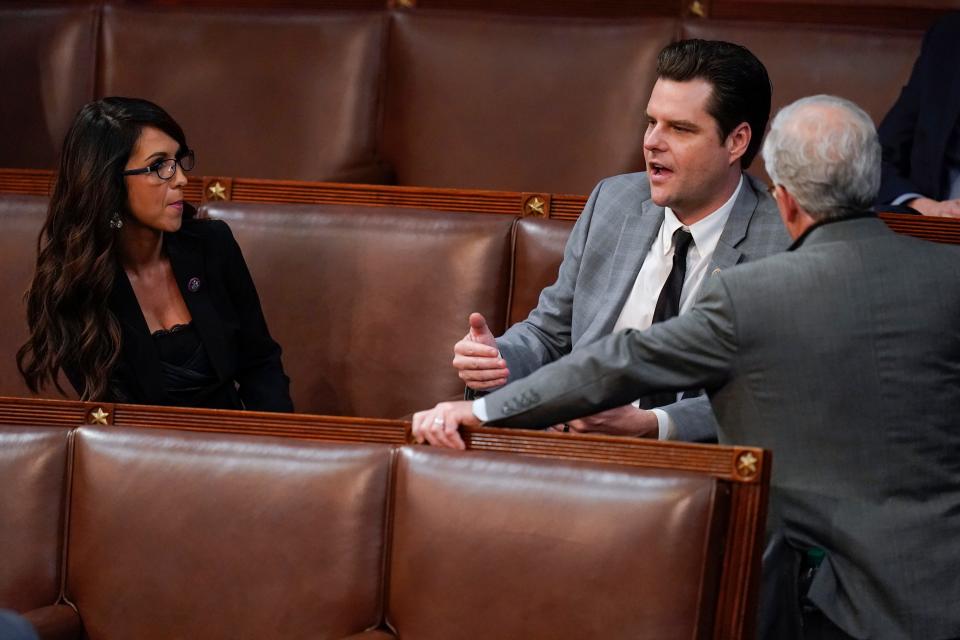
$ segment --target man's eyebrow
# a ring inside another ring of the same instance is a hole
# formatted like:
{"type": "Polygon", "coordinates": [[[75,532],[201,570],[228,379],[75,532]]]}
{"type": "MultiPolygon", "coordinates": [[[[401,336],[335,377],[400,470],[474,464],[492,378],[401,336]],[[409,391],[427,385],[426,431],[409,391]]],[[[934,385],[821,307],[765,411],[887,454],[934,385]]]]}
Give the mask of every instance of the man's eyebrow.
{"type": "MultiPolygon", "coordinates": [[[[700,130],[701,126],[691,121],[683,120],[662,119],[661,122],[671,126],[678,126],[693,130],[700,130]]],[[[659,120],[647,112],[646,112],[645,117],[649,120],[659,120]]]]}
{"type": "Polygon", "coordinates": [[[700,126],[695,123],[691,121],[683,120],[667,120],[667,123],[673,126],[679,126],[685,128],[696,130],[700,130],[700,126]]]}

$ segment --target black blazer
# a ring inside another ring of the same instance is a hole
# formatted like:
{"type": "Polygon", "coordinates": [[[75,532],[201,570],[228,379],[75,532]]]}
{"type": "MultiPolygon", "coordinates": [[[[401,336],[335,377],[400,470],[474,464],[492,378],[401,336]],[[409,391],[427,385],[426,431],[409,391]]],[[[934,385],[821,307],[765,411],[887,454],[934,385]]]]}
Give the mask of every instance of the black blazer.
{"type": "Polygon", "coordinates": [[[877,204],[886,204],[906,193],[915,193],[938,200],[944,198],[944,162],[946,146],[958,124],[960,116],[960,66],[956,65],[960,57],[960,13],[952,13],[939,20],[925,35],[920,55],[915,65],[908,83],[878,129],[883,154],[881,187],[877,204]]]}
{"type": "MultiPolygon", "coordinates": [[[[215,407],[291,412],[293,407],[289,392],[289,378],[285,375],[281,362],[281,348],[271,337],[264,318],[256,289],[239,247],[226,223],[216,220],[200,220],[185,218],[178,233],[165,234],[164,243],[180,291],[192,317],[196,329],[223,389],[217,396],[228,398],[227,406],[215,407]]],[[[121,355],[111,375],[110,401],[163,405],[174,404],[165,391],[158,352],[132,288],[120,265],[109,306],[121,326],[121,355]]]]}

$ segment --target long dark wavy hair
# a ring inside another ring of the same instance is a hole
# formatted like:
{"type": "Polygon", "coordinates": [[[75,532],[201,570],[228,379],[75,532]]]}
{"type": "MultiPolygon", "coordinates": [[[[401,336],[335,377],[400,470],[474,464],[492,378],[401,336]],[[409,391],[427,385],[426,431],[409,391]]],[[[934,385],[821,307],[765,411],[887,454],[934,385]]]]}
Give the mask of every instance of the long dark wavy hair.
{"type": "Polygon", "coordinates": [[[112,97],[88,103],[78,112],[65,139],[46,220],[38,239],[38,254],[35,274],[26,296],[29,338],[17,353],[17,366],[28,387],[35,393],[52,384],[62,394],[66,394],[57,379],[61,370],[67,371],[83,400],[102,400],[111,396],[109,380],[121,348],[120,324],[107,306],[118,272],[118,232],[109,224],[114,214],[127,215],[127,191],[122,173],[145,125],[159,129],[179,143],[182,153],[189,149],[182,129],[164,109],[143,99],[112,97]]]}

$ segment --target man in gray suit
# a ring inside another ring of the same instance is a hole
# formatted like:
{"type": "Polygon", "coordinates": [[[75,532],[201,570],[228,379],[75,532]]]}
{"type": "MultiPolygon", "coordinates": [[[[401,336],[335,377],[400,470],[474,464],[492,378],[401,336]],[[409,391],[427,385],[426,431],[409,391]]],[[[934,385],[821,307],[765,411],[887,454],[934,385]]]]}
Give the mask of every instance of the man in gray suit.
{"type": "MultiPolygon", "coordinates": [[[[594,189],[568,241],[557,281],[543,291],[535,311],[496,340],[480,314],[471,314],[469,333],[455,345],[453,364],[468,387],[468,397],[500,387],[606,335],[627,328],[642,328],[691,307],[702,281],[711,273],[786,249],[790,241],[764,185],[741,172],[756,156],[769,115],[771,86],[763,64],[745,48],[725,42],[690,40],[669,45],[658,55],[657,80],[648,104],[644,151],[647,171],[605,179],[594,189]]],[[[660,394],[566,424],[571,429],[697,441],[716,441],[716,422],[706,397],[693,388],[678,402],[678,394],[660,394]]]]}
{"type": "Polygon", "coordinates": [[[765,447],[774,452],[768,534],[784,537],[789,547],[805,554],[812,571],[822,557],[805,597],[803,637],[940,639],[960,637],[960,438],[956,415],[960,394],[960,249],[895,234],[880,220],[866,213],[880,186],[880,148],[872,121],[860,108],[838,98],[819,96],[799,101],[779,112],[763,149],[782,218],[795,241],[791,251],[711,276],[697,305],[686,314],[643,331],[616,333],[476,402],[446,403],[415,415],[414,436],[440,445],[462,447],[456,425],[481,423],[526,427],[549,425],[589,411],[617,406],[637,393],[705,386],[719,421],[719,442],[765,447]]]}

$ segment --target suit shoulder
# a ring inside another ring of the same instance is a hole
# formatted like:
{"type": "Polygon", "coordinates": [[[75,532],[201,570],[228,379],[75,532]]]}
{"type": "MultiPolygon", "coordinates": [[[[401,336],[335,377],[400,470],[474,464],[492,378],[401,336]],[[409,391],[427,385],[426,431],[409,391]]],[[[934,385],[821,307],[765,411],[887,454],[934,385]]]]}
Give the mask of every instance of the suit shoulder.
{"type": "Polygon", "coordinates": [[[960,269],[960,245],[936,242],[903,234],[897,233],[892,236],[905,253],[916,255],[919,262],[924,263],[928,269],[940,269],[957,273],[960,269]]]}
{"type": "Polygon", "coordinates": [[[957,48],[960,37],[960,12],[952,12],[945,15],[935,22],[930,28],[927,34],[927,40],[932,43],[942,43],[957,48]]]}
{"type": "Polygon", "coordinates": [[[611,217],[617,218],[632,212],[642,211],[644,202],[649,201],[651,197],[649,183],[645,172],[616,175],[603,179],[594,189],[590,198],[592,205],[592,216],[607,219],[611,217]]]}
{"type": "Polygon", "coordinates": [[[777,207],[776,202],[770,193],[765,183],[751,174],[744,172],[745,186],[751,188],[757,199],[756,211],[764,218],[772,218],[780,221],[779,211],[777,207]]]}

